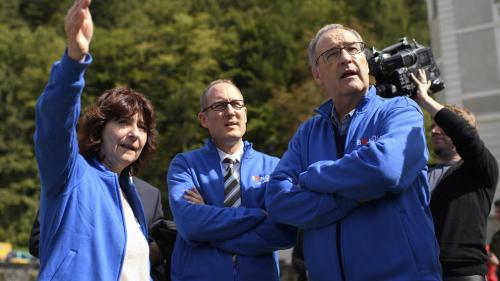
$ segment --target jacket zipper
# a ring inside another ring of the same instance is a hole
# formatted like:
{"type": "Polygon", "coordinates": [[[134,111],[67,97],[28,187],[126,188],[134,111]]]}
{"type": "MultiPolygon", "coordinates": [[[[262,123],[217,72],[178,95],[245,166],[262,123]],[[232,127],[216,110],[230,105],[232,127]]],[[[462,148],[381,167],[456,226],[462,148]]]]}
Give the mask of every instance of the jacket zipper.
{"type": "Polygon", "coordinates": [[[233,280],[236,281],[237,279],[237,256],[238,255],[234,254],[233,253],[232,258],[233,280]]]}
{"type": "MultiPolygon", "coordinates": [[[[341,223],[342,222],[338,221],[336,226],[337,238],[336,236],[337,254],[339,264],[341,279],[342,281],[346,281],[345,268],[344,268],[342,252],[341,247],[342,249],[342,237],[341,232],[342,228],[341,223]]],[[[341,134],[340,133],[335,127],[331,118],[321,112],[321,115],[326,119],[330,126],[333,132],[336,145],[338,145],[337,140],[337,134],[341,134]]],[[[349,129],[348,127],[346,138],[343,149],[345,155],[345,149],[348,143],[350,129],[356,116],[356,114],[354,114],[350,122],[349,129]]],[[[343,155],[337,155],[337,159],[343,157],[343,155]]],[[[337,148],[337,152],[338,154],[338,150],[337,148]]]]}
{"type": "Polygon", "coordinates": [[[337,242],[336,240],[337,248],[337,254],[339,261],[340,272],[341,276],[341,280],[345,281],[346,280],[343,262],[343,260],[341,248],[341,223],[339,222],[337,222],[336,231],[337,229],[337,242]]]}

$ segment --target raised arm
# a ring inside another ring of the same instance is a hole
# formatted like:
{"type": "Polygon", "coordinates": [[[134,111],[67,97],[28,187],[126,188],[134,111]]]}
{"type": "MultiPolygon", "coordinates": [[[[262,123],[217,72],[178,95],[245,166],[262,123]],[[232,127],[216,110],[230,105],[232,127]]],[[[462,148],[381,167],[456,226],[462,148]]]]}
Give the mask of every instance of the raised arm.
{"type": "Polygon", "coordinates": [[[356,201],[330,194],[314,192],[301,188],[298,184],[298,176],[304,169],[301,162],[301,154],[307,153],[306,149],[302,150],[301,139],[302,135],[309,135],[302,125],[290,142],[288,149],[283,156],[272,175],[267,187],[266,194],[266,208],[271,218],[278,222],[295,226],[299,228],[304,229],[326,226],[339,220],[345,216],[358,205],[356,201]]]}
{"type": "MultiPolygon", "coordinates": [[[[498,164],[495,158],[481,139],[476,128],[463,118],[451,111],[429,96],[428,91],[430,84],[427,80],[424,70],[419,70],[419,79],[412,74],[412,78],[418,86],[418,90],[414,98],[417,103],[425,110],[429,113],[438,126],[444,131],[447,136],[451,138],[458,154],[470,168],[469,170],[474,172],[476,178],[481,181],[487,186],[491,188],[495,188],[499,177],[498,164]]],[[[476,186],[482,187],[480,184],[476,186]]]]}
{"type": "Polygon", "coordinates": [[[450,110],[446,108],[442,108],[435,116],[435,121],[452,140],[457,152],[468,167],[470,167],[469,171],[472,171],[477,179],[486,185],[477,185],[478,188],[486,186],[492,188],[496,188],[499,175],[499,170],[497,161],[481,139],[477,131],[477,129],[470,125],[467,121],[450,110]]]}
{"type": "Polygon", "coordinates": [[[84,73],[86,68],[91,62],[91,58],[88,53],[93,27],[88,7],[91,1],[76,1],[67,13],[65,20],[65,26],[68,42],[68,48],[61,60],[53,65],[48,84],[37,102],[36,111],[35,151],[40,173],[42,185],[42,192],[56,196],[65,190],[63,182],[66,178],[78,156],[78,146],[76,132],[76,126],[80,112],[80,96],[84,86],[84,73]]]}
{"type": "Polygon", "coordinates": [[[179,235],[185,240],[192,243],[203,242],[215,242],[230,239],[242,234],[252,229],[264,220],[266,216],[261,209],[241,207],[237,208],[227,208],[208,205],[201,205],[189,203],[185,198],[186,191],[197,186],[188,163],[183,155],[177,155],[171,162],[167,178],[167,182],[169,191],[169,199],[171,208],[179,235]]]}

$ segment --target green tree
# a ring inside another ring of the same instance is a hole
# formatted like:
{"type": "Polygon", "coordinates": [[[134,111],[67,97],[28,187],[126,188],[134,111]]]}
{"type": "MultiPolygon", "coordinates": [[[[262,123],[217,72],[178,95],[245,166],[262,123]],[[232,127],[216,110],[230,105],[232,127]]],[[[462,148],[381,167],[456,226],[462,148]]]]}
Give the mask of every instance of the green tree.
{"type": "MultiPolygon", "coordinates": [[[[375,46],[380,49],[406,36],[428,45],[428,37],[425,1],[407,0],[362,1],[358,0],[295,0],[285,1],[185,0],[181,1],[147,0],[111,0],[107,1],[93,1],[91,8],[96,29],[90,51],[94,59],[86,75],[87,84],[83,101],[84,106],[105,90],[119,85],[132,87],[148,96],[156,107],[160,141],[157,155],[140,176],[158,186],[166,197],[165,174],[171,158],[177,153],[201,146],[208,133],[198,125],[199,96],[209,82],[219,78],[232,79],[242,90],[248,106],[249,116],[246,138],[252,141],[257,149],[278,156],[282,154],[299,124],[314,114],[313,109],[328,98],[312,79],[306,51],[309,41],[323,25],[334,22],[345,24],[358,30],[369,46],[375,46]]],[[[0,240],[10,240],[18,247],[26,245],[33,217],[38,205],[39,183],[33,149],[34,107],[37,98],[47,81],[51,64],[61,56],[65,43],[63,18],[73,0],[54,1],[44,0],[10,0],[0,2],[0,117],[0,236],[0,240]]]]}
{"type": "Polygon", "coordinates": [[[60,50],[61,41],[51,29],[40,28],[32,33],[26,26],[13,29],[0,24],[0,78],[3,82],[0,86],[0,119],[4,120],[0,124],[0,214],[0,240],[9,240],[17,246],[25,246],[38,203],[39,183],[33,149],[34,117],[34,107],[36,99],[46,81],[50,62],[55,56],[48,55],[43,56],[39,54],[57,54],[60,50]]]}

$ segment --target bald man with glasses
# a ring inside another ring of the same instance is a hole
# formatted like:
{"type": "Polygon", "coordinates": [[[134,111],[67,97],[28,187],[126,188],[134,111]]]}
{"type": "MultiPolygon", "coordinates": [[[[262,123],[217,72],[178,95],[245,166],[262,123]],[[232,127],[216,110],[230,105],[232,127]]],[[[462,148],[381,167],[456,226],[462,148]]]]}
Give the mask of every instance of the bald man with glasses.
{"type": "Polygon", "coordinates": [[[253,149],[251,143],[242,140],[246,130],[247,112],[241,92],[230,80],[217,80],[209,84],[200,99],[201,104],[198,116],[201,125],[208,130],[210,136],[202,148],[179,154],[172,160],[167,177],[170,204],[177,228],[178,234],[172,258],[171,280],[202,280],[206,281],[233,280],[251,281],[258,280],[279,280],[279,270],[276,250],[291,247],[295,241],[296,229],[290,226],[278,225],[270,220],[265,209],[264,196],[269,176],[278,162],[278,158],[264,154],[253,149]]]}
{"type": "Polygon", "coordinates": [[[364,51],[365,45],[359,33],[352,29],[338,24],[331,24],[320,29],[309,44],[309,61],[314,81],[329,94],[330,99],[316,110],[316,115],[302,124],[290,142],[288,148],[272,175],[266,190],[266,204],[269,215],[275,221],[297,227],[303,231],[304,257],[310,280],[318,281],[417,280],[441,280],[438,249],[429,208],[429,190],[427,182],[427,152],[422,111],[414,101],[407,97],[383,98],[377,95],[375,87],[369,85],[369,67],[364,51]]]}

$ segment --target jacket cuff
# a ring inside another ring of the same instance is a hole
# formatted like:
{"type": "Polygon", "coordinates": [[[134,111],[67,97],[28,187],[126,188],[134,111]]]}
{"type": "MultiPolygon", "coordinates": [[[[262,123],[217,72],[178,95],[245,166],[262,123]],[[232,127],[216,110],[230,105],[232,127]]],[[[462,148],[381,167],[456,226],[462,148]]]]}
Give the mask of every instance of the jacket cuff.
{"type": "Polygon", "coordinates": [[[60,62],[60,71],[59,76],[61,80],[72,82],[81,81],[79,80],[83,79],[86,68],[92,63],[92,56],[89,54],[87,54],[82,62],[76,61],[72,59],[72,58],[68,56],[68,51],[66,48],[60,62]]]}

